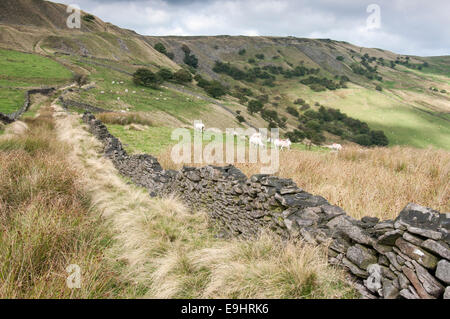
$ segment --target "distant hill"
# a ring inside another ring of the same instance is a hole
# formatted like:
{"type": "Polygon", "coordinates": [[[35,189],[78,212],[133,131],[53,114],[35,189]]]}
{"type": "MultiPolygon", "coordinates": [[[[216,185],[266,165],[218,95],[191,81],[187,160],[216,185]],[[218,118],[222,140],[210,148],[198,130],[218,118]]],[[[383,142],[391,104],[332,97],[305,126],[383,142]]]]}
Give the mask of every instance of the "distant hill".
{"type": "MultiPolygon", "coordinates": [[[[194,37],[168,36],[164,37],[144,36],[103,21],[98,17],[82,20],[82,27],[78,30],[68,29],[66,25],[67,14],[65,5],[39,0],[1,0],[0,5],[0,48],[29,52],[49,56],[62,53],[108,63],[131,71],[143,65],[155,71],[164,67],[174,70],[187,67],[198,79],[217,80],[228,89],[228,94],[220,98],[231,110],[242,112],[243,117],[255,125],[268,124],[272,115],[285,120],[284,133],[303,128],[308,119],[302,116],[309,110],[317,112],[321,106],[338,109],[350,116],[365,122],[373,129],[385,131],[391,144],[410,145],[418,147],[432,146],[450,149],[450,57],[422,57],[401,55],[381,49],[359,47],[346,42],[323,39],[308,39],[289,37],[202,36],[194,37]],[[246,111],[249,100],[262,99],[265,113],[250,114],[246,111]],[[165,53],[154,48],[157,44],[164,47],[165,53]]],[[[346,142],[333,132],[339,132],[339,127],[328,128],[325,133],[326,140],[346,142]]],[[[319,119],[323,131],[326,123],[319,119]]],[[[195,85],[191,89],[203,91],[195,85]]]]}

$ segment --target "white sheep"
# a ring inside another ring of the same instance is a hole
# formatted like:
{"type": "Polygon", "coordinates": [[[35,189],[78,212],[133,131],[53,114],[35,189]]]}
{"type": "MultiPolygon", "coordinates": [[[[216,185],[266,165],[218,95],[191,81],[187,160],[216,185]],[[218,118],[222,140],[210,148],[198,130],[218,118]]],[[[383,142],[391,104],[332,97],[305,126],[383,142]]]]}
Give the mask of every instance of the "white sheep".
{"type": "Polygon", "coordinates": [[[280,147],[280,151],[281,150],[284,148],[290,149],[292,143],[289,138],[285,140],[277,139],[276,138],[273,142],[276,147],[280,147]]]}
{"type": "Polygon", "coordinates": [[[205,125],[204,124],[200,122],[196,122],[195,124],[194,122],[194,130],[202,132],[204,132],[205,128],[205,125]]]}
{"type": "Polygon", "coordinates": [[[256,133],[251,136],[249,141],[251,146],[259,146],[263,147],[265,146],[262,140],[262,134],[260,133],[256,133]]]}

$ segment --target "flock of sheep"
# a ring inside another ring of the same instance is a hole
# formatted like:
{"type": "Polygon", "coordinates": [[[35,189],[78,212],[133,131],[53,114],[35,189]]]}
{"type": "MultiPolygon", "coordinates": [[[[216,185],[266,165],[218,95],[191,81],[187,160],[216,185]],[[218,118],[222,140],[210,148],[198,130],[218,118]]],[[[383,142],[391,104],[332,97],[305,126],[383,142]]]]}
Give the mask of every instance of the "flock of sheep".
{"type": "MultiPolygon", "coordinates": [[[[239,135],[239,133],[233,130],[232,135],[239,137],[244,140],[249,140],[250,147],[266,147],[266,143],[274,144],[273,145],[281,150],[286,149],[290,150],[292,143],[289,138],[285,139],[279,139],[265,138],[262,133],[258,132],[255,133],[249,137],[245,135],[239,135]]],[[[343,150],[343,146],[340,144],[334,143],[331,145],[326,145],[325,147],[337,152],[343,150]]],[[[194,124],[194,130],[201,132],[205,132],[205,125],[199,121],[194,124]]],[[[208,131],[212,131],[215,129],[208,129],[208,131]]]]}
{"type": "MultiPolygon", "coordinates": [[[[256,132],[251,136],[249,138],[245,134],[239,137],[244,140],[248,139],[250,146],[257,147],[266,147],[266,143],[274,144],[273,145],[281,150],[286,149],[291,149],[292,143],[289,138],[285,139],[275,139],[264,137],[260,132],[256,132]]],[[[334,151],[341,151],[343,148],[341,144],[333,143],[332,145],[324,146],[334,151]]],[[[204,132],[205,130],[205,125],[200,122],[194,124],[194,130],[204,132]]],[[[124,84],[124,81],[112,81],[112,84],[124,84]]],[[[163,98],[162,93],[160,91],[160,97],[155,99],[159,100],[161,98],[166,101],[169,98],[163,98]]],[[[239,136],[239,135],[235,130],[233,133],[234,136],[239,136]]],[[[129,93],[129,90],[125,88],[125,93],[129,93]]],[[[105,91],[101,91],[100,94],[105,94],[105,91]]],[[[136,91],[132,91],[133,94],[136,94],[136,91]]],[[[120,97],[117,97],[117,100],[120,100],[120,97]]],[[[191,99],[187,98],[188,102],[191,99]]],[[[124,113],[127,111],[121,111],[124,113]]],[[[113,93],[112,89],[110,92],[113,93]]],[[[116,93],[119,94],[118,90],[116,93]]],[[[126,110],[129,111],[129,109],[126,110]]]]}
{"type": "MultiPolygon", "coordinates": [[[[270,143],[281,150],[285,148],[290,149],[292,142],[288,139],[283,140],[281,139],[274,139],[270,138],[264,139],[263,135],[259,132],[257,132],[250,136],[249,141],[250,146],[262,147],[266,147],[266,143],[264,141],[265,139],[267,143],[270,143]]],[[[194,130],[198,131],[203,133],[205,130],[205,126],[204,124],[199,122],[200,123],[194,123],[194,130]]],[[[246,140],[248,137],[245,135],[240,135],[235,131],[233,131],[232,134],[246,140]]]]}

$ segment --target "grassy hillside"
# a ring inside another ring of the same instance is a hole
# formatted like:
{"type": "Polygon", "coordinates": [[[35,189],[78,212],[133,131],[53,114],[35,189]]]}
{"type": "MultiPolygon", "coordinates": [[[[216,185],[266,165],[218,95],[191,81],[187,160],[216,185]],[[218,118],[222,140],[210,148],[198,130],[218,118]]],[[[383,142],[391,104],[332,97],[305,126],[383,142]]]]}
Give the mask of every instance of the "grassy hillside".
{"type": "Polygon", "coordinates": [[[25,98],[25,91],[23,90],[16,90],[0,88],[0,112],[5,114],[9,114],[14,112],[20,108],[24,104],[25,98]]]}
{"type": "Polygon", "coordinates": [[[331,92],[322,92],[318,93],[312,92],[308,88],[290,87],[286,87],[284,93],[293,99],[299,96],[303,96],[309,101],[319,102],[320,104],[340,109],[345,113],[360,120],[367,122],[371,128],[383,130],[389,139],[391,145],[408,145],[423,148],[430,146],[447,149],[450,149],[450,113],[440,112],[410,104],[406,101],[398,98],[392,93],[387,91],[379,92],[375,90],[371,90],[355,85],[348,89],[331,92]]]}
{"type": "MultiPolygon", "coordinates": [[[[430,146],[449,150],[450,92],[450,61],[448,57],[425,58],[414,56],[403,56],[382,49],[360,48],[349,43],[324,39],[306,39],[290,37],[234,37],[228,36],[206,37],[161,37],[143,36],[102,21],[98,16],[89,21],[84,20],[81,30],[68,30],[60,18],[65,6],[44,1],[21,0],[13,3],[9,0],[2,2],[0,46],[46,55],[64,64],[66,68],[81,73],[89,74],[95,85],[94,89],[74,94],[73,99],[83,100],[110,110],[126,110],[150,113],[161,126],[170,127],[189,125],[193,119],[202,119],[207,125],[221,128],[238,126],[235,116],[203,99],[196,99],[196,95],[207,93],[195,81],[187,86],[194,96],[170,89],[141,89],[134,86],[128,76],[88,62],[97,62],[132,72],[139,67],[146,67],[155,72],[164,67],[174,71],[183,67],[207,80],[217,80],[228,89],[228,94],[220,98],[222,104],[241,115],[250,124],[257,127],[267,127],[275,114],[278,119],[274,124],[281,127],[282,134],[299,130],[310,139],[312,135],[299,120],[307,109],[293,102],[302,98],[310,109],[317,110],[322,106],[339,109],[348,116],[366,122],[372,130],[382,130],[389,140],[389,145],[408,145],[422,148],[430,146]],[[264,113],[259,111],[252,114],[247,111],[249,100],[262,98],[264,113]],[[217,61],[228,63],[234,72],[238,70],[240,75],[219,72],[214,67],[217,61]],[[167,55],[155,50],[154,46],[160,42],[166,47],[167,55]],[[190,57],[197,61],[194,66],[186,64],[186,47],[190,57]],[[111,82],[116,78],[125,83],[119,87],[111,82]],[[300,115],[293,115],[292,108],[300,115]],[[126,88],[130,94],[123,93],[126,88]]],[[[60,65],[46,66],[43,59],[39,62],[30,60],[44,58],[31,56],[25,65],[18,65],[23,58],[5,55],[2,66],[6,71],[0,75],[0,86],[26,86],[38,83],[61,83],[69,72],[60,65]],[[25,78],[23,70],[31,71],[25,78]],[[7,74],[12,70],[19,74],[7,74]]],[[[327,123],[321,122],[317,130],[321,135],[317,143],[337,142],[347,144],[355,143],[357,133],[343,136],[326,129],[327,123]]],[[[3,93],[4,109],[9,111],[18,100],[18,94],[3,93]]],[[[55,61],[45,59],[50,64],[55,61]]]]}
{"type": "Polygon", "coordinates": [[[18,109],[23,105],[25,98],[25,92],[28,88],[52,85],[59,85],[70,82],[72,78],[72,72],[59,63],[49,58],[34,54],[25,53],[9,50],[0,49],[0,112],[7,114],[12,113],[18,109]]]}
{"type": "Polygon", "coordinates": [[[71,80],[72,74],[69,70],[62,65],[46,57],[33,54],[22,53],[17,51],[5,50],[0,49],[0,66],[1,70],[0,79],[0,86],[7,87],[28,87],[66,83],[71,80]]]}
{"type": "MultiPolygon", "coordinates": [[[[447,57],[428,58],[406,57],[382,50],[358,48],[349,44],[330,40],[314,40],[306,39],[261,37],[257,38],[237,37],[163,37],[150,39],[154,42],[162,41],[175,55],[175,61],[183,65],[184,53],[179,49],[183,45],[187,45],[199,61],[198,72],[208,77],[218,79],[232,88],[236,85],[250,89],[257,95],[268,95],[268,101],[265,105],[266,109],[275,111],[289,120],[287,130],[295,128],[300,122],[285,111],[288,107],[295,108],[301,113],[300,107],[292,102],[300,98],[305,100],[312,109],[317,109],[316,104],[338,109],[350,116],[368,123],[371,129],[382,129],[389,139],[391,145],[409,145],[422,148],[429,146],[450,149],[450,78],[448,74],[449,66],[447,57]],[[310,86],[302,84],[299,80],[306,79],[308,75],[291,78],[270,71],[269,67],[282,68],[283,72],[291,70],[299,65],[309,68],[321,68],[317,77],[335,81],[336,77],[346,76],[350,79],[345,88],[312,90],[310,86]],[[274,76],[273,86],[264,85],[263,80],[253,81],[239,80],[214,70],[215,61],[221,61],[245,72],[256,67],[267,70],[274,76]],[[353,70],[355,66],[361,68],[364,75],[357,73],[353,70]]],[[[332,140],[340,141],[339,137],[328,137],[332,140]]]]}

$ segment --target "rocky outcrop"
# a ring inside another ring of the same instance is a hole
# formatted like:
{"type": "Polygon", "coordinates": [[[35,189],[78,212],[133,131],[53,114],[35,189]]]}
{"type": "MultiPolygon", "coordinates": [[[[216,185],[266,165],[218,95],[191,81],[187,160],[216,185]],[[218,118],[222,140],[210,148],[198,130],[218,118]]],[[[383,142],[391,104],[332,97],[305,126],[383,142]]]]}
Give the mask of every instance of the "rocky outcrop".
{"type": "Polygon", "coordinates": [[[192,208],[207,212],[212,219],[221,225],[225,236],[254,237],[263,229],[270,229],[284,238],[298,238],[312,244],[328,244],[330,263],[344,267],[352,274],[355,286],[366,298],[407,299],[423,298],[427,299],[449,297],[449,247],[450,215],[411,203],[406,206],[395,220],[380,221],[376,218],[368,217],[357,220],[349,216],[340,208],[329,203],[323,197],[310,194],[300,188],[291,180],[268,175],[254,175],[249,178],[233,166],[220,167],[210,166],[198,168],[186,167],[179,171],[164,170],[155,158],[149,155],[128,155],[119,140],[110,134],[105,126],[90,113],[84,113],[83,119],[93,134],[103,143],[106,157],[110,158],[120,173],[132,179],[135,183],[148,189],[151,196],[159,196],[175,193],[192,208]]]}

